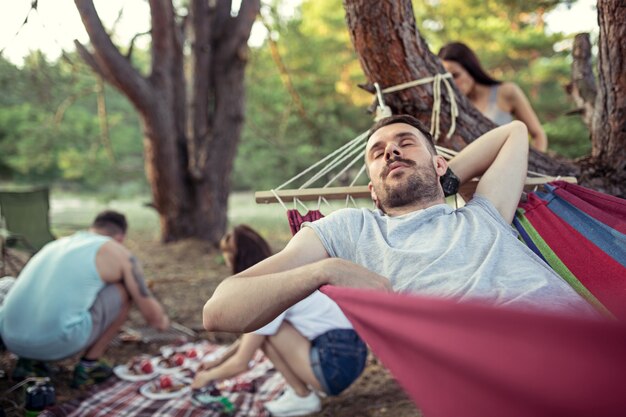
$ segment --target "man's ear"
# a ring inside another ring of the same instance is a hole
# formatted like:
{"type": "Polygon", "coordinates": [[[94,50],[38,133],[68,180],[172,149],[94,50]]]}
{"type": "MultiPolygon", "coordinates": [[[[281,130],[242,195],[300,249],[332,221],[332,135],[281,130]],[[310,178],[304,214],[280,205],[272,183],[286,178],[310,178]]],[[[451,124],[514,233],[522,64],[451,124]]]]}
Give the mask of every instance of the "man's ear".
{"type": "Polygon", "coordinates": [[[439,155],[435,155],[434,157],[433,155],[433,165],[438,176],[439,177],[443,176],[446,172],[448,168],[448,166],[447,161],[443,157],[439,155]]]}
{"type": "Polygon", "coordinates": [[[378,205],[378,199],[373,187],[371,180],[368,184],[368,188],[370,192],[371,198],[377,207],[378,205]]]}

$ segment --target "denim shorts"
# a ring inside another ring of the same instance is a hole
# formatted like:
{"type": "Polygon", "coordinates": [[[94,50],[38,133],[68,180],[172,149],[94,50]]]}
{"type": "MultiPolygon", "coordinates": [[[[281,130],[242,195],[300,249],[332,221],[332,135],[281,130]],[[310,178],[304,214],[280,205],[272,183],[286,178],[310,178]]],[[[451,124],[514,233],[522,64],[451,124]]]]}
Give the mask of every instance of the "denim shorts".
{"type": "Polygon", "coordinates": [[[355,381],[364,369],[367,356],[367,347],[354,330],[350,329],[335,329],[327,332],[315,338],[311,344],[310,356],[313,372],[325,392],[330,395],[337,395],[347,388],[351,383],[355,381]]]}

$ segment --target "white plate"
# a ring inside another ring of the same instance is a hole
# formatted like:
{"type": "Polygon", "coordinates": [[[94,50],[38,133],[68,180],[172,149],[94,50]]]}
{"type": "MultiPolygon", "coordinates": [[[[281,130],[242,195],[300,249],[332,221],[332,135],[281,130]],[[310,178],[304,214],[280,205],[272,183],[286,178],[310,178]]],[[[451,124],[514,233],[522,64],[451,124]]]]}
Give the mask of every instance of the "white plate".
{"type": "Polygon", "coordinates": [[[123,364],[123,365],[114,366],[113,371],[117,377],[123,380],[130,381],[130,382],[145,381],[149,380],[157,376],[158,374],[153,364],[153,372],[149,374],[138,374],[130,373],[127,365],[123,364]]]}
{"type": "MultiPolygon", "coordinates": [[[[191,385],[186,385],[181,389],[177,391],[169,392],[166,391],[162,392],[153,392],[150,387],[156,386],[160,383],[158,379],[142,385],[139,389],[140,394],[141,394],[147,398],[155,400],[165,400],[170,399],[177,398],[189,393],[191,390],[191,385]]],[[[172,378],[174,384],[179,384],[183,382],[174,378],[172,378]]]]}

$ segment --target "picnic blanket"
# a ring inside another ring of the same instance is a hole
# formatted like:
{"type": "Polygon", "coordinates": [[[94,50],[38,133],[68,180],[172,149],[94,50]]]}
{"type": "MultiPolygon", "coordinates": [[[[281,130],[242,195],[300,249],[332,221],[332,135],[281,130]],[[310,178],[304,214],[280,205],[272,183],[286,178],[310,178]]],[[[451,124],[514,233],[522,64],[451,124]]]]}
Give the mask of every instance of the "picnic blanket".
{"type": "MultiPolygon", "coordinates": [[[[147,381],[131,382],[112,377],[109,381],[93,387],[85,397],[54,406],[41,413],[41,417],[88,417],[105,416],[109,417],[118,416],[131,417],[154,416],[181,417],[216,417],[222,415],[218,412],[192,404],[190,392],[178,398],[166,400],[152,400],[147,398],[140,393],[140,389],[147,381]]],[[[236,378],[237,382],[250,382],[257,388],[255,393],[236,391],[229,392],[228,387],[222,389],[222,395],[228,398],[234,405],[234,413],[229,416],[237,417],[249,416],[258,417],[269,416],[268,412],[263,408],[263,404],[278,397],[286,386],[283,377],[275,371],[271,362],[259,351],[253,360],[250,369],[236,378]]],[[[219,354],[226,347],[203,342],[193,344],[195,349],[206,354],[219,354]]],[[[175,349],[174,344],[168,347],[175,349]]]]}

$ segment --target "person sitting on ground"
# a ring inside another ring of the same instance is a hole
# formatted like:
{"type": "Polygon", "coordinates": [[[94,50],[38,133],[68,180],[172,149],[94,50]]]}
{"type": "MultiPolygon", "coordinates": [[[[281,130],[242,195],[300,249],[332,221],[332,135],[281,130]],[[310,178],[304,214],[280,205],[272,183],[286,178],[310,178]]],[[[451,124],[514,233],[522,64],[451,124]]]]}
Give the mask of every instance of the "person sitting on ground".
{"type": "Polygon", "coordinates": [[[370,179],[369,190],[379,210],[343,208],[313,223],[306,223],[282,251],[243,272],[222,281],[203,308],[203,325],[209,331],[252,331],[271,321],[285,309],[326,284],[350,287],[394,291],[486,303],[496,306],[600,318],[599,313],[541,259],[519,240],[511,226],[526,177],[528,154],[527,127],[518,120],[493,129],[471,143],[448,163],[437,154],[429,131],[414,117],[401,115],[384,118],[371,128],[365,151],[366,170],[370,179]],[[480,176],[474,197],[465,206],[455,210],[446,204],[440,179],[449,169],[462,183],[480,176]]]}
{"type": "Polygon", "coordinates": [[[169,319],[160,303],[153,297],[147,287],[139,261],[122,244],[126,236],[127,224],[124,214],[109,210],[99,213],[88,231],[82,231],[49,243],[30,260],[19,275],[0,308],[0,334],[8,350],[20,356],[12,378],[26,378],[40,362],[58,360],[83,352],[83,356],[74,369],[72,386],[76,387],[104,381],[112,374],[111,369],[100,359],[111,341],[127,318],[132,300],[148,323],[158,330],[166,330],[169,326],[169,319]]]}
{"type": "MultiPolygon", "coordinates": [[[[261,349],[286,380],[288,387],[284,394],[276,400],[266,403],[265,408],[275,416],[297,416],[319,411],[322,404],[315,390],[331,395],[337,395],[349,386],[363,371],[367,355],[367,348],[336,304],[324,294],[316,291],[283,312],[273,321],[257,331],[245,334],[218,359],[202,364],[192,384],[192,388],[198,389],[217,381],[233,377],[246,371],[257,349],[261,349]]],[[[221,246],[225,259],[234,274],[242,272],[271,254],[269,246],[262,237],[245,225],[240,225],[222,239],[221,246]]]]}
{"type": "Polygon", "coordinates": [[[514,118],[526,124],[532,139],[531,144],[534,148],[542,152],[546,151],[548,147],[548,140],[536,114],[524,93],[517,85],[511,82],[501,82],[490,76],[482,67],[475,53],[467,46],[460,42],[452,42],[441,48],[438,54],[446,70],[452,74],[455,83],[461,93],[465,95],[476,108],[488,118],[498,125],[502,125],[511,122],[514,118]]]}

